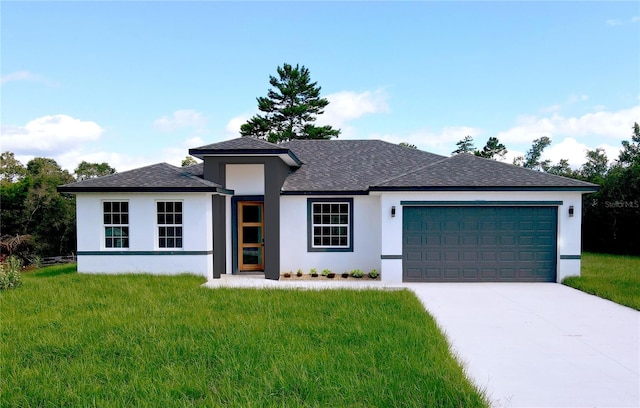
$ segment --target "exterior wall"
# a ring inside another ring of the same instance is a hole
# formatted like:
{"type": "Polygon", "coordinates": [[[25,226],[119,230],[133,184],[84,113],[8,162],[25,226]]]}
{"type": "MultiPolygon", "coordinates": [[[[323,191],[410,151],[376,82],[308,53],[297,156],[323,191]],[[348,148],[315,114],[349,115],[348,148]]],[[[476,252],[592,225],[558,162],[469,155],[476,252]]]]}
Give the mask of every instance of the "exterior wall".
{"type": "MultiPolygon", "coordinates": [[[[261,182],[263,186],[264,202],[265,263],[264,273],[266,278],[279,280],[280,262],[279,256],[268,256],[280,253],[280,194],[281,188],[290,170],[289,166],[277,156],[259,156],[209,156],[204,158],[204,175],[205,179],[219,183],[229,190],[233,188],[226,185],[227,181],[235,183],[240,187],[240,191],[249,191],[258,186],[258,181],[246,177],[261,178],[255,174],[251,175],[251,169],[259,169],[251,166],[263,166],[261,182]],[[226,176],[227,169],[231,170],[232,174],[229,180],[226,176]]],[[[219,278],[221,273],[228,273],[234,270],[230,260],[229,251],[233,244],[227,217],[231,214],[230,201],[222,198],[214,197],[213,208],[213,214],[225,214],[223,223],[215,219],[212,225],[214,240],[214,267],[213,278],[219,278]]]]}
{"type": "Polygon", "coordinates": [[[79,193],[76,200],[77,224],[78,271],[82,273],[115,273],[138,272],[157,274],[191,273],[211,278],[213,269],[212,252],[213,242],[210,227],[212,222],[211,203],[211,193],[202,193],[177,194],[169,193],[79,193]],[[157,200],[183,201],[183,248],[158,248],[156,205],[157,200]],[[102,201],[129,201],[129,231],[130,237],[129,248],[105,248],[102,201]]]}
{"type": "MultiPolygon", "coordinates": [[[[353,269],[360,269],[367,273],[373,269],[381,270],[380,254],[380,202],[378,196],[353,196],[353,252],[308,252],[307,243],[307,198],[325,198],[329,196],[281,196],[280,260],[281,272],[294,272],[301,268],[306,274],[313,268],[317,269],[319,274],[325,268],[337,273],[347,272],[353,269]]],[[[345,196],[338,196],[335,198],[345,198],[345,196]]]]}
{"type": "Polygon", "coordinates": [[[228,189],[234,190],[235,195],[264,195],[264,164],[226,164],[226,180],[225,187],[228,189]]]}
{"type": "Polygon", "coordinates": [[[522,192],[506,191],[504,192],[399,192],[379,193],[381,229],[380,233],[381,245],[381,276],[384,281],[391,282],[402,282],[402,228],[403,222],[401,201],[553,201],[563,201],[558,210],[557,269],[557,282],[562,281],[566,276],[580,275],[581,234],[581,214],[582,192],[522,192]],[[391,209],[394,205],[396,209],[396,217],[391,217],[391,209]],[[569,216],[569,206],[574,207],[574,217],[569,216]]]}

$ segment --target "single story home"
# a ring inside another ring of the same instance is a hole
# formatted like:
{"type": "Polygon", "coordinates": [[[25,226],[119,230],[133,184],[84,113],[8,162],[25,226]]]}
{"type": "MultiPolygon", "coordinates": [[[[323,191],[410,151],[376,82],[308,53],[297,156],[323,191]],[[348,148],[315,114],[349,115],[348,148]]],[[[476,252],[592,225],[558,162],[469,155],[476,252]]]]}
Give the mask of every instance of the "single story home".
{"type": "Polygon", "coordinates": [[[141,272],[159,274],[195,273],[214,280],[224,274],[263,273],[265,278],[278,280],[282,273],[326,269],[339,273],[355,269],[380,271],[383,282],[498,281],[558,282],[567,276],[580,274],[582,194],[598,190],[596,185],[465,154],[447,157],[377,140],[295,140],[279,144],[243,137],[191,149],[188,153],[203,160],[201,164],[180,168],[162,163],[58,187],[60,192],[76,194],[78,272],[113,273],[141,272]]]}

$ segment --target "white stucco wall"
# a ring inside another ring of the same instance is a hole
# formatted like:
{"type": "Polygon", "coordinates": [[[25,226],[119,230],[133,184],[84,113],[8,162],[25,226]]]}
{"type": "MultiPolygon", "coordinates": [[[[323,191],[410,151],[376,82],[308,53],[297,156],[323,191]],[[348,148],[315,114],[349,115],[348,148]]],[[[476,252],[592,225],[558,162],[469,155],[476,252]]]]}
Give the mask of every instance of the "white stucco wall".
{"type": "Polygon", "coordinates": [[[263,195],[265,186],[264,177],[264,164],[226,164],[226,180],[225,187],[228,189],[234,190],[235,195],[263,195]]]}
{"type": "Polygon", "coordinates": [[[160,274],[193,273],[212,279],[212,254],[184,255],[154,255],[147,252],[163,252],[172,251],[179,253],[194,251],[213,251],[212,234],[211,193],[170,194],[166,193],[129,193],[125,194],[111,193],[79,193],[76,199],[78,263],[78,271],[82,273],[119,273],[134,272],[160,274]],[[102,201],[129,201],[129,231],[130,237],[129,248],[105,248],[102,201]],[[157,200],[166,201],[183,201],[183,248],[159,248],[156,204],[157,200]],[[116,251],[137,252],[145,252],[139,255],[82,255],[83,252],[99,252],[107,254],[116,251]]]}
{"type": "MultiPolygon", "coordinates": [[[[558,201],[564,202],[558,209],[557,274],[558,283],[566,277],[580,274],[580,259],[560,259],[564,256],[575,256],[581,254],[581,205],[582,201],[580,192],[393,192],[378,194],[380,198],[380,209],[381,229],[380,233],[381,243],[381,256],[402,256],[402,210],[401,201],[558,201]],[[391,217],[391,206],[396,206],[396,217],[391,217]],[[574,217],[569,216],[569,206],[574,206],[574,217]]],[[[381,265],[381,276],[383,280],[390,282],[402,282],[402,259],[383,259],[381,265]]]]}
{"type": "Polygon", "coordinates": [[[330,198],[326,196],[319,197],[311,196],[281,196],[280,219],[281,219],[280,256],[281,272],[294,272],[301,268],[306,274],[314,267],[319,273],[324,269],[328,269],[336,273],[341,273],[356,269],[360,269],[367,273],[374,268],[380,271],[380,225],[379,216],[380,212],[379,197],[369,196],[353,196],[353,252],[308,252],[307,221],[307,198],[330,198]]]}

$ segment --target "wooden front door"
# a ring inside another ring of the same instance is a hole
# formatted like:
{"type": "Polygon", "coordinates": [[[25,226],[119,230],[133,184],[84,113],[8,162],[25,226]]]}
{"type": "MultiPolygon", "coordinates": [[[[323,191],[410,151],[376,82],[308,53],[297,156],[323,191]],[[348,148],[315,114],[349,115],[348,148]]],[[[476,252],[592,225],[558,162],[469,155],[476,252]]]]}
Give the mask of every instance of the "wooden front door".
{"type": "Polygon", "coordinates": [[[264,206],[263,202],[248,202],[238,202],[238,268],[240,272],[247,271],[264,271],[264,206]]]}

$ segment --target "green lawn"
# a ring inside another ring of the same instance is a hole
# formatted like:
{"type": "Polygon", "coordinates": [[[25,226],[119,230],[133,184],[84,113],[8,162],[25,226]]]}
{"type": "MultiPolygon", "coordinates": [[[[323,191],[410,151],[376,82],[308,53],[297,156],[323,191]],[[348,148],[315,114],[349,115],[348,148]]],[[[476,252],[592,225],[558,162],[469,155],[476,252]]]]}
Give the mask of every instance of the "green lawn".
{"type": "Polygon", "coordinates": [[[581,277],[570,277],[563,280],[564,284],[575,288],[635,309],[640,311],[640,257],[614,255],[590,253],[584,253],[582,257],[581,277]]]}
{"type": "Polygon", "coordinates": [[[457,361],[451,356],[446,340],[413,294],[408,291],[326,291],[207,289],[200,287],[204,279],[192,276],[158,277],[143,275],[100,276],[76,274],[74,266],[48,268],[26,274],[22,288],[0,292],[2,320],[0,327],[0,403],[3,407],[56,406],[134,406],[167,407],[213,406],[228,407],[487,407],[486,398],[466,378],[457,361]]]}

